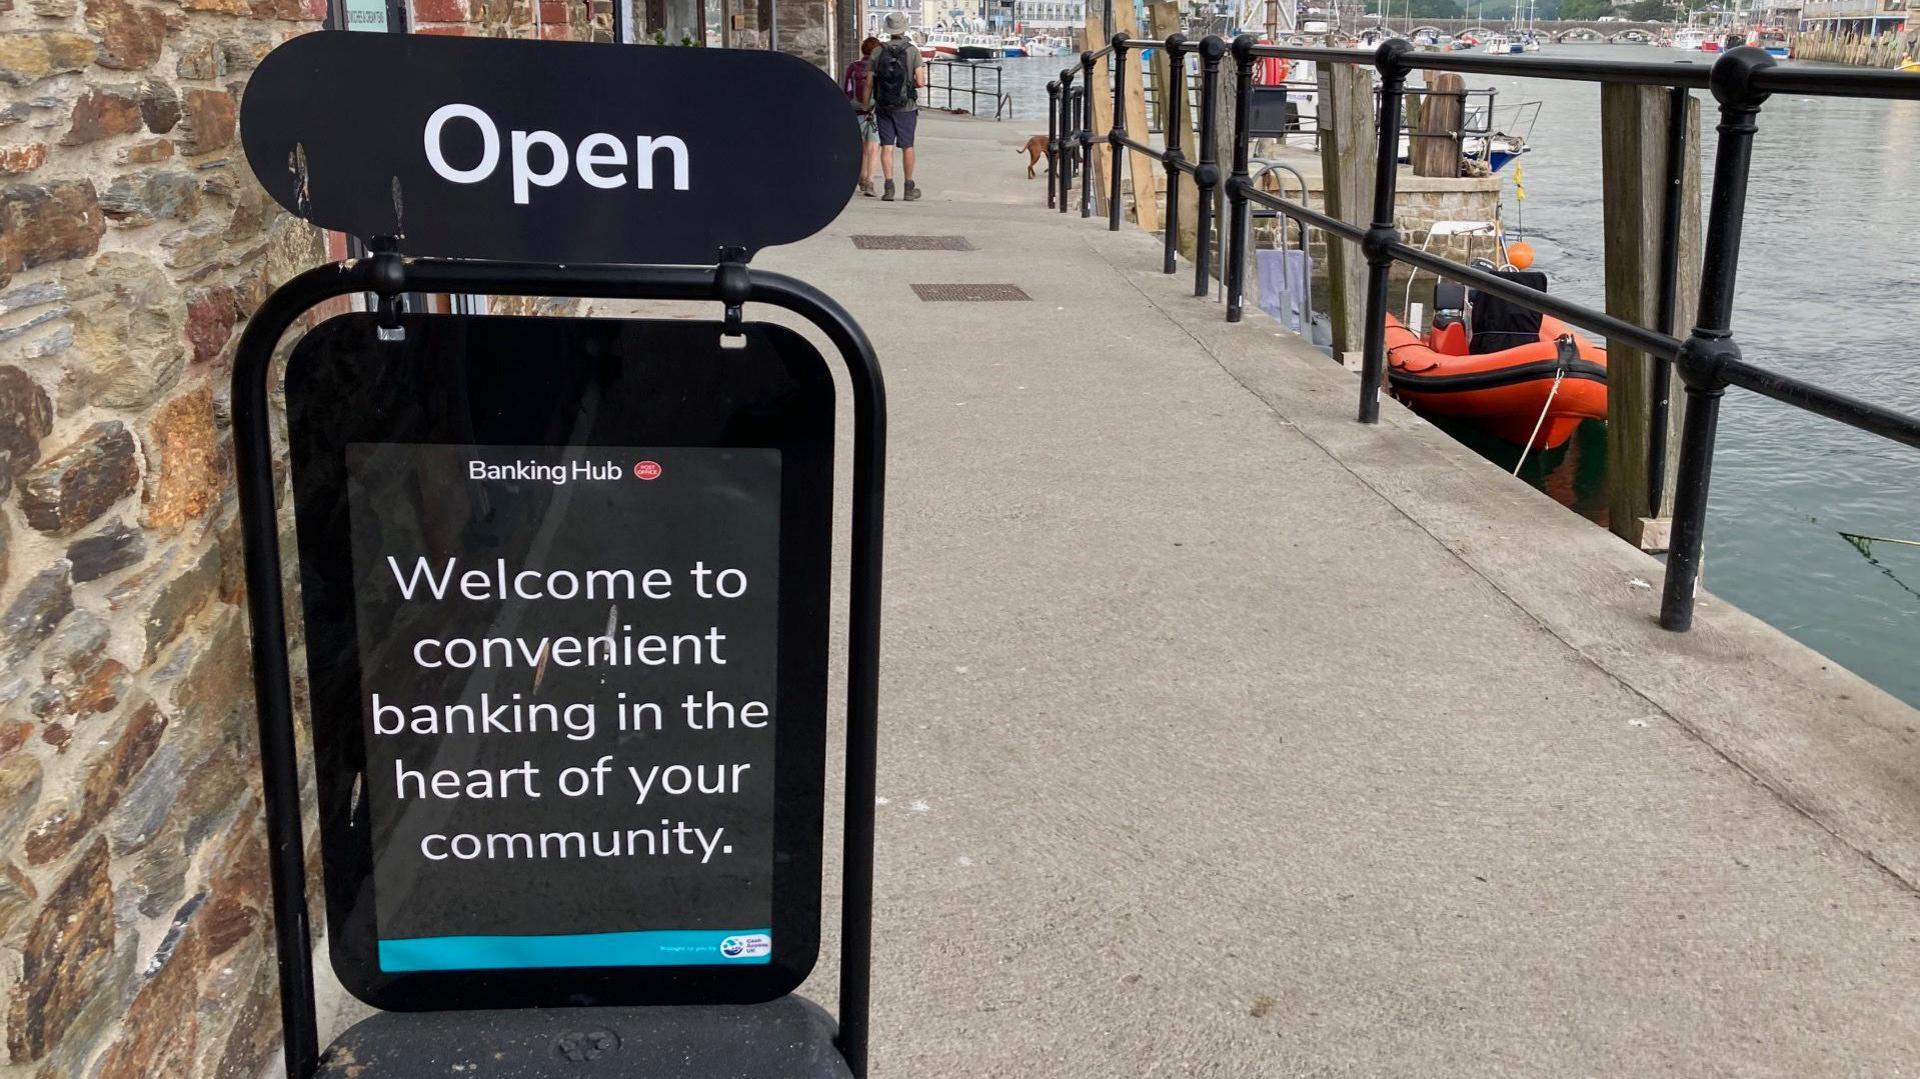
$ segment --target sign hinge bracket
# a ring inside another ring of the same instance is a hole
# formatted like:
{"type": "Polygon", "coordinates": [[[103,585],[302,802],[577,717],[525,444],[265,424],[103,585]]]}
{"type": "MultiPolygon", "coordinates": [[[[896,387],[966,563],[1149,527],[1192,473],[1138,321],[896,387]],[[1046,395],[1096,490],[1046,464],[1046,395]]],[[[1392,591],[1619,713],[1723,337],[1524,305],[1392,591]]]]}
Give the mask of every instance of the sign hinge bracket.
{"type": "Polygon", "coordinates": [[[399,319],[406,278],[404,260],[399,250],[399,238],[389,235],[370,237],[367,245],[369,253],[368,258],[372,266],[378,318],[377,329],[378,339],[384,342],[396,342],[405,340],[405,332],[399,319]]]}
{"type": "Polygon", "coordinates": [[[724,306],[722,336],[726,338],[742,336],[744,329],[743,306],[752,289],[747,266],[748,256],[745,247],[723,246],[719,250],[719,256],[715,271],[716,290],[724,306]]]}

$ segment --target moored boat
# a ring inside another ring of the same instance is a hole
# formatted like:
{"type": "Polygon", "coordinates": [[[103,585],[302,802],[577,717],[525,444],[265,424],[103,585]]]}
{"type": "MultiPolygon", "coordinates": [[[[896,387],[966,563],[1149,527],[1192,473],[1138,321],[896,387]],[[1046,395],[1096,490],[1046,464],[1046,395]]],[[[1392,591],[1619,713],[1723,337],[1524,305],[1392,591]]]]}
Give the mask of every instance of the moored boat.
{"type": "Polygon", "coordinates": [[[1024,44],[1026,55],[1033,57],[1052,57],[1064,55],[1070,51],[1070,45],[1066,40],[1046,34],[1042,34],[1027,40],[1024,44]]]}
{"type": "MultiPolygon", "coordinates": [[[[1438,310],[1432,330],[1418,336],[1389,314],[1386,335],[1389,386],[1396,397],[1423,414],[1466,421],[1504,440],[1535,449],[1553,449],[1565,443],[1582,421],[1607,418],[1607,360],[1605,348],[1586,339],[1559,320],[1477,291],[1468,305],[1463,287],[1442,282],[1437,292],[1438,310]]],[[[1508,271],[1508,276],[1542,286],[1545,275],[1508,271]]]]}

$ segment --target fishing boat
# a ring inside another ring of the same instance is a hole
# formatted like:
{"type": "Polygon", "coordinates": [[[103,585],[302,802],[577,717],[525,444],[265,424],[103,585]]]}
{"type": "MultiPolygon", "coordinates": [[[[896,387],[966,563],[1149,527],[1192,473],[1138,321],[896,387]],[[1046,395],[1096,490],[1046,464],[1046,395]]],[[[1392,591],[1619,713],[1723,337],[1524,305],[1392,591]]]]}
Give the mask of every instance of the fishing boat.
{"type": "Polygon", "coordinates": [[[1490,173],[1498,173],[1517,158],[1533,151],[1529,141],[1543,103],[1538,100],[1496,105],[1494,94],[1488,93],[1485,104],[1470,103],[1463,117],[1461,146],[1464,156],[1485,162],[1490,173]]]}
{"type": "MultiPolygon", "coordinates": [[[[1386,330],[1389,385],[1394,395],[1422,414],[1464,421],[1508,442],[1533,449],[1554,449],[1566,443],[1581,422],[1607,418],[1607,359],[1605,349],[1577,334],[1563,322],[1497,297],[1444,281],[1436,286],[1433,327],[1418,335],[1389,314],[1386,330]]],[[[1506,270],[1500,275],[1545,291],[1545,274],[1537,271],[1506,270]]]]}
{"type": "Polygon", "coordinates": [[[1002,42],[1002,55],[1007,58],[1023,58],[1029,55],[1024,42],[1018,35],[1007,35],[1002,42]]]}
{"type": "Polygon", "coordinates": [[[1768,26],[1755,29],[1749,33],[1747,43],[1760,48],[1777,59],[1787,59],[1791,57],[1790,41],[1785,31],[1781,28],[1768,26]]]}

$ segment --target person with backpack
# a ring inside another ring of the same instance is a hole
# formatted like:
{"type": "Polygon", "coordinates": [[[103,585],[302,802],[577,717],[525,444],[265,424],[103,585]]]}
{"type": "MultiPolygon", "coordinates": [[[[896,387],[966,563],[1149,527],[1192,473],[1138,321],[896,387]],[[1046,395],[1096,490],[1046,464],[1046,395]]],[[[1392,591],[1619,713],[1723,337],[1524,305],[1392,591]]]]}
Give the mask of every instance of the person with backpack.
{"type": "Polygon", "coordinates": [[[879,155],[879,145],[869,75],[871,56],[881,43],[877,37],[867,36],[860,46],[860,58],[849,64],[843,76],[843,92],[847,95],[854,110],[863,147],[858,187],[863,196],[874,197],[877,193],[873,179],[879,155]]]}
{"type": "Polygon", "coordinates": [[[894,201],[894,186],[892,149],[897,145],[901,151],[905,201],[916,201],[922,195],[914,180],[915,160],[914,142],[917,123],[917,89],[925,85],[926,74],[918,48],[906,37],[908,18],[904,11],[890,11],[883,19],[883,28],[889,39],[870,56],[868,73],[869,91],[867,97],[875,107],[881,169],[884,179],[882,201],[894,201]]]}

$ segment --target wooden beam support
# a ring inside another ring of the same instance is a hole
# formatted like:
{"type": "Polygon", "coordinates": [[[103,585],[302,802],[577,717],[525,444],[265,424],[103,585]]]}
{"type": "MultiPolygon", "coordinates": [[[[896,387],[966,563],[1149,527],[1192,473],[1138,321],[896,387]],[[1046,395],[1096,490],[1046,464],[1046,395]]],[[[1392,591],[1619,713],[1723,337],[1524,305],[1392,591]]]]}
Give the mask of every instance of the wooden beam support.
{"type": "MultiPolygon", "coordinates": [[[[1160,166],[1152,156],[1129,150],[1126,162],[1128,182],[1134,195],[1135,220],[1146,231],[1159,231],[1156,174],[1160,166]]],[[[1149,141],[1148,122],[1144,92],[1146,72],[1137,52],[1129,51],[1126,62],[1126,81],[1123,94],[1124,121],[1128,137],[1144,143],[1149,141]]],[[[1114,29],[1138,39],[1140,32],[1134,7],[1130,2],[1115,8],[1114,29]]]]}
{"type": "MultiPolygon", "coordinates": [[[[1702,252],[1699,100],[1689,97],[1681,187],[1676,299],[1670,324],[1660,325],[1663,232],[1668,190],[1669,92],[1666,88],[1608,84],[1601,88],[1606,311],[1616,317],[1684,338],[1697,304],[1702,252]]],[[[1671,516],[1683,409],[1681,379],[1670,377],[1661,504],[1651,504],[1649,474],[1654,437],[1651,426],[1658,360],[1609,340],[1609,406],[1607,452],[1610,527],[1617,535],[1648,550],[1664,550],[1666,529],[1660,523],[1671,516]]]]}
{"type": "MultiPolygon", "coordinates": [[[[1105,137],[1112,127],[1113,107],[1112,88],[1107,60],[1103,58],[1093,64],[1091,78],[1085,87],[1090,117],[1088,129],[1092,137],[1092,171],[1086,179],[1092,183],[1094,213],[1098,216],[1106,215],[1110,184],[1108,164],[1109,147],[1105,137]]],[[[1097,51],[1105,46],[1107,35],[1098,10],[1089,4],[1086,13],[1087,21],[1080,34],[1079,43],[1082,52],[1097,51]]]]}
{"type": "MultiPolygon", "coordinates": [[[[1374,133],[1373,89],[1369,70],[1355,65],[1327,63],[1318,65],[1318,120],[1323,176],[1323,199],[1327,215],[1364,228],[1370,224],[1373,196],[1373,176],[1377,145],[1374,133]]],[[[1362,349],[1367,263],[1358,246],[1328,235],[1326,239],[1332,344],[1335,357],[1343,360],[1362,349]]]]}

